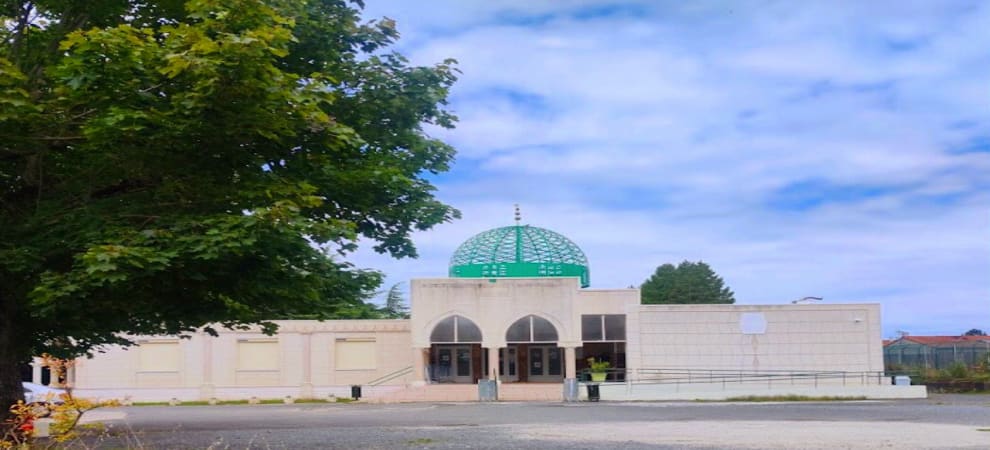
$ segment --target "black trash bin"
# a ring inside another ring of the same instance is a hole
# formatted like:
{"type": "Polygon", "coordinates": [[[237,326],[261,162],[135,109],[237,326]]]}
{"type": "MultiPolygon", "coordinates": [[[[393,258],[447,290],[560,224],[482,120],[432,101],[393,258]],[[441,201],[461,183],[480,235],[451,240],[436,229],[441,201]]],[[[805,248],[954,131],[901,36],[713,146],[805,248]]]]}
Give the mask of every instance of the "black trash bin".
{"type": "Polygon", "coordinates": [[[592,402],[599,402],[600,398],[599,384],[593,383],[586,384],[587,388],[588,400],[592,402]]]}
{"type": "Polygon", "coordinates": [[[359,385],[352,385],[351,388],[351,397],[355,400],[356,400],[360,399],[362,395],[361,386],[359,385]]]}

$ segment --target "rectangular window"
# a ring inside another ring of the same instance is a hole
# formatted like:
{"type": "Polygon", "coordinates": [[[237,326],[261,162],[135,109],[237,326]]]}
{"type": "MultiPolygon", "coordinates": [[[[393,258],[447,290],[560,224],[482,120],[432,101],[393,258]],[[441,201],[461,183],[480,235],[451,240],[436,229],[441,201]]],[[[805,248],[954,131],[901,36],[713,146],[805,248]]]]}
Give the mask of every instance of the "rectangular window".
{"type": "Polygon", "coordinates": [[[626,338],[626,319],[625,315],[604,315],[604,328],[605,340],[610,341],[624,341],[626,338]]]}
{"type": "Polygon", "coordinates": [[[602,325],[602,315],[582,315],[582,341],[598,341],[603,340],[602,325]]]}
{"type": "Polygon", "coordinates": [[[180,361],[180,350],[178,341],[146,341],[140,343],[138,350],[140,359],[139,368],[140,372],[175,372],[179,371],[180,361]]]}
{"type": "Polygon", "coordinates": [[[376,342],[372,339],[345,339],[335,341],[335,353],[334,358],[336,370],[373,370],[377,368],[377,351],[376,342]]]}
{"type": "Polygon", "coordinates": [[[237,349],[238,353],[237,366],[237,370],[256,371],[275,371],[279,369],[279,345],[277,340],[239,340],[237,349]]]}
{"type": "Polygon", "coordinates": [[[625,341],[626,337],[626,332],[625,325],[627,316],[618,314],[616,315],[582,315],[582,341],[625,341]]]}

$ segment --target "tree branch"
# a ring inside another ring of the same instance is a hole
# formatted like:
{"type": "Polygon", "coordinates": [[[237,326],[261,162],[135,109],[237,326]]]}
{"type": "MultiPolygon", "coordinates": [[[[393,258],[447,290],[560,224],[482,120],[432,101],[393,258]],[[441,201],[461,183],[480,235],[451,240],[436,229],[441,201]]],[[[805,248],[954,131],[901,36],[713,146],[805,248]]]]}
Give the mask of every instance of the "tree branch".
{"type": "MultiPolygon", "coordinates": [[[[60,26],[63,31],[57,38],[54,38],[50,41],[45,53],[47,55],[55,53],[58,49],[63,37],[74,30],[79,29],[89,20],[88,14],[83,13],[71,18],[63,17],[60,26]]],[[[44,60],[40,59],[38,64],[27,74],[30,82],[34,82],[40,78],[44,71],[44,60]]],[[[37,89],[34,92],[35,95],[40,95],[37,89]]]]}
{"type": "Polygon", "coordinates": [[[33,3],[29,1],[21,5],[23,9],[13,32],[13,41],[11,45],[11,53],[15,63],[19,69],[23,69],[18,62],[20,60],[19,56],[22,43],[25,36],[24,35],[25,30],[29,22],[30,14],[33,9],[33,3]]]}

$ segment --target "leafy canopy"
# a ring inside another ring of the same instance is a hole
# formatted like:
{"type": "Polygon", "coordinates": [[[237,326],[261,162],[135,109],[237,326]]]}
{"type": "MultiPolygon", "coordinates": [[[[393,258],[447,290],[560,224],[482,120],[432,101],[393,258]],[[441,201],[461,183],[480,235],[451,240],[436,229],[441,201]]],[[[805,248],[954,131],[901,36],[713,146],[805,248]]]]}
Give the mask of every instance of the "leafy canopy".
{"type": "Polygon", "coordinates": [[[668,263],[660,266],[655,271],[641,286],[641,303],[646,304],[730,304],[735,302],[734,294],[729,288],[724,286],[724,281],[705,263],[701,261],[695,262],[684,261],[676,266],[668,263]]]}
{"type": "Polygon", "coordinates": [[[126,1],[0,0],[0,169],[0,366],[9,368],[34,354],[77,355],[109,343],[127,343],[122,334],[186,333],[208,324],[236,327],[277,319],[298,316],[330,318],[362,311],[361,300],[380,285],[380,273],[355,268],[343,259],[362,237],[378,251],[398,257],[417,256],[409,234],[458,217],[457,211],[435,199],[427,175],[447,171],[454,149],[424,132],[424,125],[451,128],[456,118],[445,109],[449,89],[457,76],[451,60],[420,68],[387,48],[399,36],[391,20],[360,22],[360,2],[264,0],[126,1]]]}

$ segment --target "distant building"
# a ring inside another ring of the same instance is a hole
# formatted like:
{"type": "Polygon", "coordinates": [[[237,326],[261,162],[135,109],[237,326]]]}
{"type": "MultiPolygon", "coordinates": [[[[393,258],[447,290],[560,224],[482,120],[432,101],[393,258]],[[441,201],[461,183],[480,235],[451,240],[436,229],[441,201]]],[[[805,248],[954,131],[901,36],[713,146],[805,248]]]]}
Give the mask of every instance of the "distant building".
{"type": "Polygon", "coordinates": [[[990,357],[990,336],[918,336],[906,335],[897,339],[884,341],[884,358],[885,366],[888,370],[931,369],[945,369],[957,362],[972,366],[987,362],[990,357]]]}

